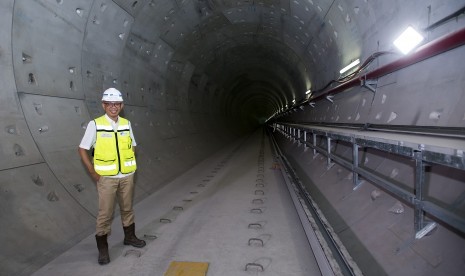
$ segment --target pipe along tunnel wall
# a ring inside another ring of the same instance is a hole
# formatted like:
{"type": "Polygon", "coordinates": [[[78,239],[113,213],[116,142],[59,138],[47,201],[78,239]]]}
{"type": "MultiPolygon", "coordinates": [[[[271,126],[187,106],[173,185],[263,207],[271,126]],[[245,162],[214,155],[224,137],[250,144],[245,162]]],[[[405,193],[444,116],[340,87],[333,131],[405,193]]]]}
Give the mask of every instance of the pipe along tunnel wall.
{"type": "MultiPolygon", "coordinates": [[[[0,2],[0,238],[1,244],[0,275],[27,275],[93,232],[97,207],[94,185],[81,164],[76,149],[88,120],[101,114],[100,97],[104,88],[115,86],[123,91],[126,103],[124,116],[131,120],[139,144],[136,201],[140,201],[178,175],[226,145],[249,132],[275,112],[305,97],[306,83],[322,87],[357,52],[368,56],[388,44],[385,35],[393,36],[398,31],[393,22],[406,20],[412,13],[422,25],[431,18],[417,10],[428,10],[423,0],[385,5],[385,1],[371,1],[363,6],[356,1],[342,1],[337,6],[325,1],[313,0],[309,9],[307,50],[282,33],[283,41],[276,43],[260,36],[250,39],[250,28],[239,23],[243,17],[254,23],[258,13],[241,14],[232,2],[218,7],[220,16],[211,19],[210,7],[202,1],[184,1],[176,8],[176,2],[85,0],[80,1],[9,0],[0,2]],[[180,38],[189,25],[200,26],[209,34],[200,38],[206,51],[190,40],[180,38]],[[238,48],[211,62],[218,42],[238,48]],[[251,97],[238,92],[248,81],[254,84],[244,91],[255,93],[251,97]],[[259,60],[253,59],[257,49],[266,50],[259,60]],[[260,66],[250,71],[252,62],[264,62],[260,66]],[[222,26],[227,30],[217,36],[217,26],[222,26]],[[228,34],[236,34],[236,40],[227,40],[228,34]],[[248,47],[250,53],[240,56],[248,47]],[[229,84],[235,89],[225,91],[229,84]],[[272,51],[262,45],[272,45],[272,51]],[[392,17],[384,16],[387,10],[392,17]]],[[[456,275],[465,269],[464,236],[442,226],[430,237],[411,246],[407,242],[413,229],[410,209],[406,205],[404,214],[394,215],[388,211],[396,202],[395,198],[383,193],[379,199],[371,201],[372,186],[367,183],[359,192],[350,192],[345,185],[348,172],[341,168],[323,169],[324,160],[314,159],[281,137],[280,144],[355,259],[367,274],[443,274],[456,275]],[[394,253],[398,246],[404,249],[398,254],[394,253]]],[[[463,128],[465,123],[464,70],[465,48],[462,46],[379,78],[375,93],[357,86],[334,96],[331,101],[319,98],[314,109],[307,105],[280,118],[284,122],[318,123],[463,128]]],[[[464,218],[465,178],[462,171],[450,168],[434,167],[428,174],[430,197],[464,218]]],[[[367,149],[366,167],[389,177],[411,189],[412,173],[409,161],[367,149]]],[[[298,1],[285,2],[282,32],[298,32],[301,23],[292,19],[306,16],[298,1]]],[[[464,4],[459,1],[433,1],[431,19],[439,19],[464,4]]],[[[429,32],[428,40],[432,40],[464,27],[463,16],[429,32]]],[[[390,55],[377,60],[375,67],[387,64],[400,56],[390,55]]],[[[347,155],[347,145],[338,143],[334,152],[347,155]]],[[[256,10],[268,15],[270,7],[254,6],[256,10]]]]}

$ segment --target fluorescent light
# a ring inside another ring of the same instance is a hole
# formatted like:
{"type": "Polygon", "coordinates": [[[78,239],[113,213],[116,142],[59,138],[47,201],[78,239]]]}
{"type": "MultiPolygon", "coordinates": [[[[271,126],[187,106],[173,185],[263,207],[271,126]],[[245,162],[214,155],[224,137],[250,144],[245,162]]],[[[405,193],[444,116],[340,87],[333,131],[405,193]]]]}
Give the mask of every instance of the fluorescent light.
{"type": "Polygon", "coordinates": [[[407,54],[419,44],[423,41],[424,37],[414,29],[410,26],[394,41],[394,45],[404,54],[407,54]]]}
{"type": "Polygon", "coordinates": [[[342,74],[349,70],[350,69],[354,67],[360,63],[360,61],[361,60],[357,59],[342,69],[340,70],[340,74],[342,74]]]}
{"type": "Polygon", "coordinates": [[[311,94],[311,89],[310,89],[308,90],[307,90],[305,94],[307,94],[305,95],[311,94]]]}

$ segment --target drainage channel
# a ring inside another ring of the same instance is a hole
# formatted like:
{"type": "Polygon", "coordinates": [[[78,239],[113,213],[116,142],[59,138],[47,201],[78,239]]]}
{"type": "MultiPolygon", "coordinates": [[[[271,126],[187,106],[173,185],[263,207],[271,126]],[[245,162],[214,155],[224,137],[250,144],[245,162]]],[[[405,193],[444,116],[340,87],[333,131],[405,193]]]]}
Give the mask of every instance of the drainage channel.
{"type": "Polygon", "coordinates": [[[280,149],[271,132],[268,132],[275,157],[275,161],[281,168],[281,172],[285,181],[293,202],[303,226],[308,240],[313,251],[321,272],[324,275],[349,275],[358,276],[363,274],[333,230],[326,219],[301,182],[298,176],[280,149]]]}

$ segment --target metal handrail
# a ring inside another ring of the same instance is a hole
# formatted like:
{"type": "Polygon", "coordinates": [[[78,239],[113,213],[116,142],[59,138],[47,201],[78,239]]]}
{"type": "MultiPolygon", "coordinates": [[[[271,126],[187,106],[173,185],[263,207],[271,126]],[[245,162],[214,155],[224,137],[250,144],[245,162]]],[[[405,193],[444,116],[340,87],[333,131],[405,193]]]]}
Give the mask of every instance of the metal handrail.
{"type": "Polygon", "coordinates": [[[279,123],[276,130],[291,139],[295,139],[307,147],[312,148],[314,154],[319,153],[327,157],[328,167],[332,166],[335,162],[349,170],[353,173],[354,190],[360,185],[359,177],[362,177],[380,188],[385,190],[404,201],[413,206],[414,210],[414,222],[417,235],[426,229],[431,228],[431,223],[426,223],[425,218],[425,213],[432,215],[444,223],[465,234],[465,218],[457,215],[444,208],[424,199],[424,186],[425,164],[438,164],[451,167],[465,171],[465,159],[463,155],[463,149],[439,148],[424,144],[406,143],[401,140],[389,139],[381,140],[362,134],[349,133],[339,129],[319,128],[312,128],[305,125],[287,124],[279,123]],[[415,161],[415,174],[414,193],[408,191],[392,182],[358,166],[358,151],[359,147],[367,147],[407,157],[415,161]],[[352,162],[346,160],[330,152],[332,140],[341,140],[352,144],[353,150],[352,162]],[[327,141],[327,148],[322,148],[317,145],[316,140],[317,136],[324,137],[327,141]],[[308,139],[308,134],[311,134],[312,140],[308,139]]]}

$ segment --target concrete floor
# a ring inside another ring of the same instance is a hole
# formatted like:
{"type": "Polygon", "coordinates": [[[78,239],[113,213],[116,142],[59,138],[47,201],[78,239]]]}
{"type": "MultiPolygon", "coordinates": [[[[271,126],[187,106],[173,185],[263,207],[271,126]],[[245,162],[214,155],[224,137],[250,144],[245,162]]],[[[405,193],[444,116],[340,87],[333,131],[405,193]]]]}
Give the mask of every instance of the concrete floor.
{"type": "Polygon", "coordinates": [[[140,249],[122,245],[123,235],[118,214],[114,221],[109,242],[111,263],[104,266],[97,265],[97,251],[94,236],[90,236],[37,271],[32,275],[163,275],[172,261],[207,262],[209,266],[207,276],[234,275],[321,275],[282,177],[281,172],[273,167],[274,162],[270,150],[270,145],[260,131],[255,134],[229,146],[205,160],[135,206],[137,235],[147,241],[147,247],[140,249]],[[245,267],[249,262],[263,265],[264,271],[255,266],[245,267]],[[263,243],[252,240],[249,245],[250,238],[260,238],[263,243]],[[263,188],[255,184],[264,183],[263,188]]]}

